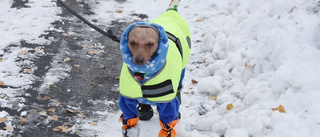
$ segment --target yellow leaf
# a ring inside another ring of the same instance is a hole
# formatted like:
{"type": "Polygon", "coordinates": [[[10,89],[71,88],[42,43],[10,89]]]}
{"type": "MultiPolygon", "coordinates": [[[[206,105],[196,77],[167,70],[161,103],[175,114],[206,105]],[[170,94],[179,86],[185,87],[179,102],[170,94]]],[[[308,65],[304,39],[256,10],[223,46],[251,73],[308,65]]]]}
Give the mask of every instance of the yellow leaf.
{"type": "Polygon", "coordinates": [[[5,94],[1,94],[0,97],[2,99],[7,96],[5,94]]]}
{"type": "Polygon", "coordinates": [[[95,83],[93,82],[89,82],[90,85],[95,85],[95,83]]]}
{"type": "Polygon", "coordinates": [[[71,113],[75,113],[79,111],[71,109],[66,109],[67,111],[71,113]]]}
{"type": "Polygon", "coordinates": [[[210,96],[211,101],[212,100],[216,100],[218,97],[218,95],[214,96],[210,96]]]}
{"type": "Polygon", "coordinates": [[[99,54],[101,52],[99,51],[95,50],[97,51],[90,51],[87,53],[91,55],[95,54],[99,54]]]}
{"type": "Polygon", "coordinates": [[[32,71],[32,69],[24,69],[25,70],[23,71],[27,73],[32,71]]]}
{"type": "Polygon", "coordinates": [[[286,113],[285,108],[281,105],[280,104],[278,108],[272,108],[273,111],[279,111],[281,113],[286,113]]]}
{"type": "Polygon", "coordinates": [[[82,0],[75,0],[78,2],[82,2],[82,0]]]}
{"type": "Polygon", "coordinates": [[[71,60],[70,57],[66,57],[68,58],[64,58],[65,63],[66,62],[71,60]]]}
{"type": "Polygon", "coordinates": [[[73,65],[76,67],[80,67],[80,65],[73,65]]]}
{"type": "Polygon", "coordinates": [[[98,122],[92,122],[91,125],[93,126],[97,126],[98,122]]]}
{"type": "Polygon", "coordinates": [[[0,123],[3,123],[7,121],[9,119],[7,117],[3,117],[1,118],[0,119],[0,123]]]}
{"type": "Polygon", "coordinates": [[[1,62],[4,60],[0,59],[0,63],[1,62]]]}
{"type": "Polygon", "coordinates": [[[82,115],[83,117],[83,113],[78,113],[77,116],[81,117],[82,115]]]}
{"type": "Polygon", "coordinates": [[[37,25],[32,25],[32,27],[37,27],[37,25]]]}
{"type": "Polygon", "coordinates": [[[47,101],[51,99],[51,97],[47,96],[46,96],[42,98],[44,99],[42,100],[47,101]]]}
{"type": "Polygon", "coordinates": [[[200,18],[202,19],[197,19],[196,22],[200,22],[204,20],[206,18],[200,18]]]}
{"type": "Polygon", "coordinates": [[[204,37],[205,35],[206,34],[202,34],[201,37],[204,37]]]}
{"type": "Polygon", "coordinates": [[[5,86],[4,82],[0,81],[0,86],[5,86]]]}
{"type": "Polygon", "coordinates": [[[124,10],[120,10],[120,9],[115,12],[117,13],[122,13],[123,11],[124,10]]]}
{"type": "Polygon", "coordinates": [[[96,43],[100,46],[103,44],[101,43],[96,43]]]}
{"type": "Polygon", "coordinates": [[[24,123],[29,119],[26,118],[22,118],[24,119],[19,119],[18,123],[20,124],[18,125],[23,125],[23,123],[24,123]]]}
{"type": "Polygon", "coordinates": [[[85,44],[81,46],[84,48],[89,47],[89,45],[85,44]]]}
{"type": "Polygon", "coordinates": [[[38,113],[41,115],[47,115],[47,111],[46,110],[44,110],[38,113]]]}
{"type": "Polygon", "coordinates": [[[22,50],[20,53],[23,55],[27,54],[29,52],[25,50],[22,50]]]}
{"type": "Polygon", "coordinates": [[[51,120],[58,121],[58,117],[56,116],[50,116],[49,119],[51,120]]]}
{"type": "Polygon", "coordinates": [[[116,77],[115,79],[119,80],[120,78],[120,76],[116,77]]]}
{"type": "Polygon", "coordinates": [[[8,126],[4,128],[7,130],[13,130],[15,128],[12,126],[8,126]]]}
{"type": "Polygon", "coordinates": [[[49,108],[48,111],[53,113],[57,110],[53,108],[49,108]]]}
{"type": "Polygon", "coordinates": [[[233,109],[233,104],[228,104],[227,107],[228,111],[229,110],[233,109]]]}
{"type": "Polygon", "coordinates": [[[103,85],[101,84],[96,85],[99,87],[103,87],[103,85]]]}

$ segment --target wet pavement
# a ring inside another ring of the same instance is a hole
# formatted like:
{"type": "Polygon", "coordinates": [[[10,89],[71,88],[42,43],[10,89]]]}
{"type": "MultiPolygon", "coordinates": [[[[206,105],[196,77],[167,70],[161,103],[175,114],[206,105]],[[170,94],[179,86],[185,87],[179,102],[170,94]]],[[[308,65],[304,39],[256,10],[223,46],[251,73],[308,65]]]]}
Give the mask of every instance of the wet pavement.
{"type": "MultiPolygon", "coordinates": [[[[87,25],[75,17],[66,9],[62,8],[62,12],[59,16],[65,17],[62,20],[53,22],[54,29],[53,29],[39,36],[52,41],[49,45],[45,45],[33,44],[22,41],[18,44],[8,46],[11,47],[27,47],[33,49],[28,51],[30,53],[36,53],[40,46],[41,54],[35,54],[36,57],[31,60],[32,63],[22,67],[25,69],[32,68],[37,68],[34,72],[35,79],[32,85],[28,89],[21,91],[21,95],[16,97],[18,102],[24,104],[22,109],[18,106],[13,105],[13,107],[0,109],[9,113],[10,116],[13,116],[12,123],[15,127],[11,136],[16,137],[51,137],[78,136],[82,129],[77,127],[86,119],[102,118],[95,112],[100,111],[106,111],[115,112],[118,110],[117,103],[118,94],[117,90],[118,86],[118,80],[117,78],[120,74],[120,69],[122,65],[122,60],[119,49],[118,43],[95,31],[87,25]],[[59,82],[50,84],[49,81],[54,79],[59,82]]],[[[98,4],[93,2],[78,2],[71,0],[67,0],[65,3],[81,15],[89,16],[95,14],[90,10],[90,5],[98,4]]],[[[112,24],[106,24],[105,26],[99,25],[103,30],[111,29],[116,36],[120,37],[121,33],[128,24],[124,22],[112,21],[112,24]]],[[[15,0],[11,8],[29,8],[25,4],[29,0],[15,0]]],[[[130,16],[136,16],[142,19],[149,17],[143,14],[134,14],[130,16]]],[[[0,123],[0,129],[5,130],[5,124],[0,123]]],[[[23,61],[24,57],[16,60],[23,61]]],[[[94,22],[98,20],[88,20],[94,22]]],[[[122,2],[126,2],[123,0],[117,1],[122,2]]]]}

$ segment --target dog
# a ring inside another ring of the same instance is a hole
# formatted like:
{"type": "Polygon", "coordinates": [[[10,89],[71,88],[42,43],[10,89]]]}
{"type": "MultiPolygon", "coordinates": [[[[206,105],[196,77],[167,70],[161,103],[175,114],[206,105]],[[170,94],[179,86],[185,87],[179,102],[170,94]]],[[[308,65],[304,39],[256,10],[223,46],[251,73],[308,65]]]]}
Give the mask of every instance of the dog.
{"type": "Polygon", "coordinates": [[[176,137],[177,134],[174,128],[180,118],[179,107],[181,102],[180,93],[186,65],[187,65],[191,50],[191,34],[188,24],[178,12],[177,9],[180,0],[172,0],[166,12],[149,22],[138,22],[130,24],[123,33],[120,42],[120,48],[123,60],[123,65],[121,70],[119,86],[120,90],[119,101],[118,105],[122,112],[121,119],[123,125],[122,128],[122,135],[125,137],[138,137],[140,132],[138,123],[139,119],[144,120],[150,119],[153,115],[153,111],[150,105],[156,106],[159,114],[161,129],[158,136],[161,137],[176,137]]]}

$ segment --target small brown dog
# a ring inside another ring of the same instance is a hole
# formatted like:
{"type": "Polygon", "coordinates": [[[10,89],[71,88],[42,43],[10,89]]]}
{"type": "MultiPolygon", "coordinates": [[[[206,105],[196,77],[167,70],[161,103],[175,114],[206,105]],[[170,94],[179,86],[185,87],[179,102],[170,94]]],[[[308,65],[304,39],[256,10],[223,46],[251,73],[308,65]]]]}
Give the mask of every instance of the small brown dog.
{"type": "Polygon", "coordinates": [[[181,100],[180,97],[180,93],[186,65],[187,65],[191,50],[191,34],[187,23],[177,11],[176,7],[178,6],[179,0],[172,0],[170,7],[167,11],[149,23],[145,22],[138,22],[130,24],[121,36],[120,48],[124,62],[122,67],[119,86],[120,92],[118,105],[123,113],[121,116],[122,124],[122,133],[124,137],[138,137],[140,132],[138,122],[139,120],[147,120],[153,117],[153,109],[149,106],[152,105],[157,106],[157,110],[159,115],[161,128],[162,128],[159,133],[159,137],[176,137],[177,134],[174,128],[180,118],[179,109],[181,100]],[[143,103],[143,107],[139,105],[143,103]]]}

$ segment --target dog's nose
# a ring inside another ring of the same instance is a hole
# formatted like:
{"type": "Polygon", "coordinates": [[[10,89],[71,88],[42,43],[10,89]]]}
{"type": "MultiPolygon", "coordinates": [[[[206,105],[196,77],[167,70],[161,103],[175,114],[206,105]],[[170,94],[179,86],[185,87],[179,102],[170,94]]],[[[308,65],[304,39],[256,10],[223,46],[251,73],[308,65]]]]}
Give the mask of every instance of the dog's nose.
{"type": "Polygon", "coordinates": [[[144,61],[144,58],[142,57],[136,57],[135,60],[135,64],[139,65],[143,65],[144,61]]]}

